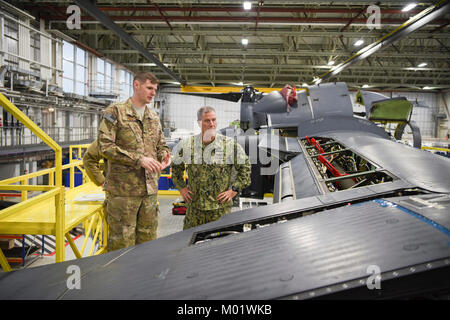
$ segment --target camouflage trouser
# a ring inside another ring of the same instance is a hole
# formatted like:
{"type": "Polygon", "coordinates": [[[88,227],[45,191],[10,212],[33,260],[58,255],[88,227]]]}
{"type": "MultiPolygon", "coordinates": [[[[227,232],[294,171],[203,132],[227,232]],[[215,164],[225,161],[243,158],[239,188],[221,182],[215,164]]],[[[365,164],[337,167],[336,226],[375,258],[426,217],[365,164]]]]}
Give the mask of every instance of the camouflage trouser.
{"type": "Polygon", "coordinates": [[[183,230],[188,229],[193,227],[211,222],[217,220],[222,216],[231,212],[231,207],[227,207],[219,209],[213,210],[201,210],[194,208],[188,207],[184,221],[183,230]]]}
{"type": "Polygon", "coordinates": [[[108,195],[106,202],[106,217],[108,225],[108,251],[124,248],[151,240],[156,239],[157,235],[158,217],[159,209],[157,203],[157,194],[153,195],[136,197],[125,197],[108,195]]]}

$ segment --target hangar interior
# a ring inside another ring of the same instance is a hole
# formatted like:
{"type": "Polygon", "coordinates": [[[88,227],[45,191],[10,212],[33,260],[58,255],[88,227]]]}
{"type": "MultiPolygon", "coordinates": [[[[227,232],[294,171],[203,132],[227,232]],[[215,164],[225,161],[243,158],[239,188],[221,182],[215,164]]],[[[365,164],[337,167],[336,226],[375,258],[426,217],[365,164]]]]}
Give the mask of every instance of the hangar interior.
{"type": "MultiPolygon", "coordinates": [[[[200,132],[195,113],[202,106],[213,106],[216,110],[219,128],[225,128],[239,121],[241,116],[241,100],[222,97],[231,92],[240,93],[248,86],[268,92],[280,90],[288,83],[301,91],[328,83],[346,83],[354,114],[365,111],[365,106],[358,102],[359,92],[376,92],[388,99],[405,97],[412,107],[408,120],[420,128],[421,148],[439,157],[450,157],[450,38],[448,1],[423,1],[406,10],[411,1],[291,1],[260,0],[250,1],[250,8],[245,8],[241,0],[90,1],[35,0],[25,1],[0,0],[0,93],[61,147],[63,166],[80,160],[85,149],[96,137],[103,110],[111,103],[124,100],[131,96],[133,75],[139,71],[151,71],[161,80],[158,94],[150,105],[159,115],[166,141],[171,143],[200,132]],[[446,11],[429,21],[421,16],[441,5],[446,11]],[[362,57],[361,52],[377,42],[382,49],[362,57]],[[412,31],[402,27],[416,18],[419,26],[412,31]]],[[[12,179],[58,166],[55,152],[33,131],[4,107],[0,107],[0,183],[11,183],[12,179]]],[[[45,239],[22,235],[15,239],[3,234],[4,252],[13,246],[20,248],[19,259],[9,259],[14,268],[21,269],[54,262],[57,242],[48,244],[48,254],[44,254],[45,239]],[[24,254],[24,248],[36,247],[35,259],[27,265],[24,254]]],[[[88,215],[73,230],[84,250],[91,241],[99,243],[95,250],[101,247],[102,219],[98,207],[89,209],[96,219],[88,215]]],[[[183,216],[172,216],[172,203],[180,197],[175,189],[160,194],[160,226],[167,228],[159,233],[160,238],[181,230],[183,216]]],[[[42,194],[42,190],[29,190],[24,197],[24,189],[9,191],[1,190],[3,208],[42,194]]],[[[77,173],[84,182],[87,178],[74,165],[63,170],[59,177],[63,186],[69,191],[84,183],[76,181],[77,173]]],[[[26,180],[13,180],[16,185],[48,185],[54,173],[33,176],[26,180]]],[[[411,146],[415,143],[412,130],[408,126],[399,142],[411,146]]],[[[72,242],[68,238],[62,261],[77,258],[77,253],[71,253],[72,242]]],[[[397,124],[385,123],[383,128],[393,134],[397,124]]],[[[251,206],[252,201],[242,197],[235,210],[240,210],[244,202],[251,206]]],[[[262,201],[272,202],[271,195],[267,193],[262,201]]],[[[61,252],[55,257],[61,261],[61,252]]]]}

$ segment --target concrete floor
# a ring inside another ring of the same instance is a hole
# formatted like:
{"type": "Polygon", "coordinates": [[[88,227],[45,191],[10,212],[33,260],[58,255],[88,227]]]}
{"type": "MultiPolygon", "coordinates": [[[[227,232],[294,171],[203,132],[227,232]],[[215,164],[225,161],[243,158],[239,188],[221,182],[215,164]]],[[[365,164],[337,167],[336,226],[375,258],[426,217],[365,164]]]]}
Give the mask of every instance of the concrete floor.
{"type": "MultiPolygon", "coordinates": [[[[172,213],[173,203],[182,200],[177,196],[160,195],[158,198],[160,211],[158,218],[158,232],[157,237],[160,238],[183,230],[183,225],[184,215],[173,215],[172,213]]],[[[48,264],[55,263],[55,256],[36,255],[38,256],[31,257],[25,268],[30,268],[48,264]]],[[[239,207],[237,206],[232,208],[232,212],[251,207],[256,206],[256,200],[241,198],[239,207]]],[[[66,246],[65,257],[66,261],[72,260],[76,258],[71,249],[70,246],[66,246]]],[[[74,241],[78,249],[82,246],[84,239],[84,235],[74,241]]],[[[265,198],[263,201],[268,204],[272,204],[272,198],[265,198]]],[[[24,267],[18,265],[11,265],[14,270],[19,269],[24,267]]],[[[90,248],[91,238],[88,238],[86,248],[90,248]]],[[[88,249],[85,249],[84,256],[88,255],[88,249]]]]}

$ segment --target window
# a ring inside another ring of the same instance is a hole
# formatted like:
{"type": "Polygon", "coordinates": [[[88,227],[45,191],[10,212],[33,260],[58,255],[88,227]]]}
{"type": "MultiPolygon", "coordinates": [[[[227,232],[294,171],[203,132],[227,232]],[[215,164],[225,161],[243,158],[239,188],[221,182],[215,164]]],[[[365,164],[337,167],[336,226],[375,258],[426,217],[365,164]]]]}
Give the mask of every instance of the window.
{"type": "Polygon", "coordinates": [[[76,81],[75,86],[75,93],[81,95],[86,96],[87,80],[86,78],[88,70],[87,65],[87,54],[84,50],[77,47],[76,48],[76,54],[75,77],[76,81]]]}
{"type": "Polygon", "coordinates": [[[100,93],[113,94],[114,90],[114,68],[113,64],[97,57],[97,72],[96,91],[100,93]]]}
{"type": "Polygon", "coordinates": [[[63,92],[74,93],[85,96],[86,94],[87,80],[86,82],[87,70],[87,55],[86,51],[71,44],[69,42],[63,41],[63,92]]]}
{"type": "Polygon", "coordinates": [[[131,73],[125,70],[120,70],[120,100],[124,100],[132,96],[133,92],[132,84],[133,76],[131,73]]]}
{"type": "MultiPolygon", "coordinates": [[[[30,37],[31,55],[31,59],[35,61],[41,61],[40,56],[40,49],[41,45],[40,40],[40,34],[31,30],[30,33],[30,37]]],[[[39,65],[31,64],[31,68],[35,71],[40,72],[40,67],[39,65]]]]}
{"type": "Polygon", "coordinates": [[[5,55],[5,64],[12,65],[19,66],[19,60],[17,56],[14,56],[18,54],[18,22],[17,24],[18,18],[16,17],[11,17],[5,13],[2,14],[5,14],[4,23],[4,39],[2,39],[4,47],[8,53],[15,54],[13,55],[5,55]]]}
{"type": "Polygon", "coordinates": [[[104,65],[105,63],[103,59],[97,58],[97,77],[96,90],[94,91],[103,92],[104,92],[104,84],[105,80],[104,69],[105,68],[104,65]]]}

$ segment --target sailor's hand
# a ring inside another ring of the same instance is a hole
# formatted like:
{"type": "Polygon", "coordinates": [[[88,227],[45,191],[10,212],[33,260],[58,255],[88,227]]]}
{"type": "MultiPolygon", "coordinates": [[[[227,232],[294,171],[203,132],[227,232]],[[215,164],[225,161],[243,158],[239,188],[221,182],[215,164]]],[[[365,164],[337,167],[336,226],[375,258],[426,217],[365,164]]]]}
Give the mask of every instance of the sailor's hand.
{"type": "Polygon", "coordinates": [[[231,201],[237,194],[237,192],[233,191],[231,188],[219,194],[217,198],[221,203],[223,203],[231,201]]]}
{"type": "Polygon", "coordinates": [[[141,160],[141,166],[150,172],[152,172],[159,173],[163,168],[161,163],[151,157],[143,157],[141,160]]]}
{"type": "Polygon", "coordinates": [[[184,188],[180,190],[180,194],[185,202],[188,203],[191,201],[192,201],[192,197],[189,195],[194,193],[187,187],[184,188]]]}

